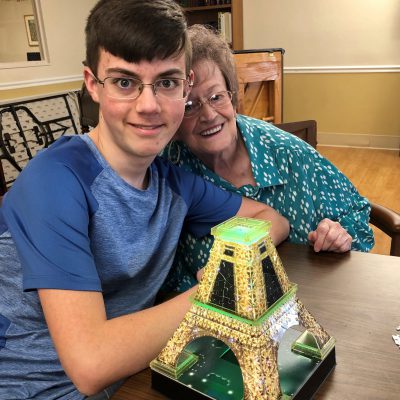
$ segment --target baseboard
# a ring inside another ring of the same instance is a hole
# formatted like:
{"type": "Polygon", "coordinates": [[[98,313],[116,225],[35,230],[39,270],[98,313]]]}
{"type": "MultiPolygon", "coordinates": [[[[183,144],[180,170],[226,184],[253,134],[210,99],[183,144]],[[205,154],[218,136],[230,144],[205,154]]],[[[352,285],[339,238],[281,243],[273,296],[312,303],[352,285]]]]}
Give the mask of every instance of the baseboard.
{"type": "Polygon", "coordinates": [[[379,135],[343,133],[318,132],[317,139],[319,145],[337,146],[354,147],[381,149],[396,150],[400,150],[400,136],[388,135],[379,135]]]}

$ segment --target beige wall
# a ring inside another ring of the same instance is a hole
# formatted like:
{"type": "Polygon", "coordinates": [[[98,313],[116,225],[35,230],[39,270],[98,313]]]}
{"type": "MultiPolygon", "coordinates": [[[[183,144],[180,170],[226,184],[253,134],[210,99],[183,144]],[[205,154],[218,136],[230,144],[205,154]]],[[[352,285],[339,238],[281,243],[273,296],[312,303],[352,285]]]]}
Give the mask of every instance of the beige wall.
{"type": "Polygon", "coordinates": [[[33,15],[32,1],[26,1],[12,2],[0,2],[0,63],[11,61],[26,61],[26,52],[37,52],[41,50],[36,46],[29,46],[25,26],[24,15],[33,15]]]}
{"type": "Polygon", "coordinates": [[[307,119],[315,119],[318,124],[318,142],[324,144],[399,149],[400,139],[400,73],[342,73],[338,74],[284,74],[284,121],[297,121],[307,119]]]}
{"type": "MultiPolygon", "coordinates": [[[[400,17],[400,0],[325,0],[321,2],[310,0],[295,1],[291,0],[244,0],[244,43],[246,48],[285,47],[284,108],[284,120],[289,121],[308,119],[316,119],[319,127],[319,143],[398,148],[400,141],[400,26],[397,22],[400,17]],[[372,66],[396,72],[368,72],[342,73],[349,67],[361,67],[360,71],[369,71],[372,66]],[[321,73],[324,67],[329,67],[336,73],[321,73]]],[[[84,27],[87,15],[97,0],[40,0],[50,62],[47,66],[7,69],[0,68],[0,101],[7,101],[22,97],[53,93],[80,88],[81,82],[82,61],[84,57],[84,27]]]]}
{"type": "Polygon", "coordinates": [[[34,67],[12,68],[2,68],[0,63],[0,101],[7,101],[17,97],[34,95],[39,93],[46,94],[63,90],[80,87],[82,80],[82,61],[85,56],[84,28],[89,11],[97,0],[40,0],[43,18],[43,22],[49,57],[49,64],[34,67]]]}
{"type": "Polygon", "coordinates": [[[257,47],[283,47],[287,51],[285,63],[287,67],[316,66],[341,66],[400,65],[400,0],[303,0],[299,1],[289,0],[244,0],[244,44],[246,48],[257,47]]]}
{"type": "Polygon", "coordinates": [[[318,123],[318,139],[321,144],[347,145],[390,148],[398,149],[400,144],[400,27],[400,2],[396,0],[367,1],[363,0],[326,0],[319,2],[312,0],[297,2],[290,0],[271,1],[263,0],[244,0],[244,48],[281,47],[285,49],[284,100],[284,121],[316,119],[318,123]]]}

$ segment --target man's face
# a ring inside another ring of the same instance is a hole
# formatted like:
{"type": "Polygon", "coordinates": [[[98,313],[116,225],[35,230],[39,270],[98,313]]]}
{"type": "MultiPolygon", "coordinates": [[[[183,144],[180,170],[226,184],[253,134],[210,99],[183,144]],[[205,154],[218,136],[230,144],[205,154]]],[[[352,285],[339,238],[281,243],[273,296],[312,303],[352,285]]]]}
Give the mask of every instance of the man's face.
{"type": "MultiPolygon", "coordinates": [[[[154,95],[152,86],[145,86],[140,96],[133,100],[111,98],[107,90],[93,78],[91,71],[85,68],[85,83],[94,100],[100,104],[100,114],[99,123],[92,135],[99,149],[111,165],[119,165],[124,162],[136,162],[149,164],[154,158],[168,143],[176,131],[183,117],[185,99],[170,99],[154,95]]],[[[101,49],[100,54],[97,77],[101,81],[108,77],[121,78],[136,78],[147,84],[153,83],[159,78],[186,78],[185,61],[184,54],[163,60],[143,61],[136,63],[130,63],[101,49]]]]}

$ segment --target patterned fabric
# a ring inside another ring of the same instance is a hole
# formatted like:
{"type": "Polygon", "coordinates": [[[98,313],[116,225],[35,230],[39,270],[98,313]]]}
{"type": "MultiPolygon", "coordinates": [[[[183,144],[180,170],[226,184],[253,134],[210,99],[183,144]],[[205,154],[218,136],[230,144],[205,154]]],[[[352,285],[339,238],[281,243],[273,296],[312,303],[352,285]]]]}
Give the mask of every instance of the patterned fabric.
{"type": "MultiPolygon", "coordinates": [[[[289,242],[308,244],[307,234],[316,228],[321,219],[327,218],[339,222],[353,238],[352,250],[368,251],[373,247],[374,241],[372,231],[368,225],[370,208],[369,202],[360,195],[348,179],[334,166],[309,145],[292,134],[283,131],[268,123],[238,114],[237,121],[238,129],[242,135],[249,154],[253,173],[257,186],[247,185],[237,188],[210,170],[181,142],[173,142],[165,150],[163,155],[176,164],[203,177],[226,190],[238,193],[271,206],[288,219],[290,224],[289,242]]],[[[183,231],[174,262],[176,275],[167,282],[166,289],[184,290],[195,283],[195,272],[206,264],[213,240],[211,236],[198,240],[188,233],[183,231]]]]}

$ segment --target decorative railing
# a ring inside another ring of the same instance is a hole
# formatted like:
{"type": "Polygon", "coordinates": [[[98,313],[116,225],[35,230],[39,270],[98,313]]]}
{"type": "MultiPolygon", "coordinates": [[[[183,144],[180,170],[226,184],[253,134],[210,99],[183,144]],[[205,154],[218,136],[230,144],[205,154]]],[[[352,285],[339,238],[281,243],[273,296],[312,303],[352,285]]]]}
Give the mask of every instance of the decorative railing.
{"type": "Polygon", "coordinates": [[[77,92],[67,93],[0,105],[0,195],[4,194],[27,163],[31,159],[42,149],[47,147],[61,136],[81,133],[79,108],[77,92]]]}

